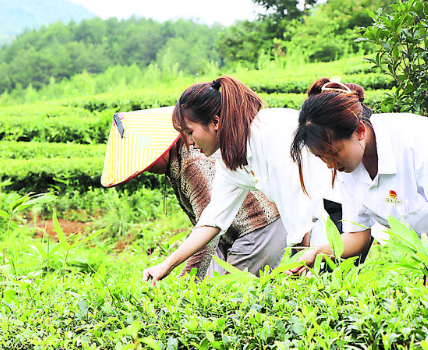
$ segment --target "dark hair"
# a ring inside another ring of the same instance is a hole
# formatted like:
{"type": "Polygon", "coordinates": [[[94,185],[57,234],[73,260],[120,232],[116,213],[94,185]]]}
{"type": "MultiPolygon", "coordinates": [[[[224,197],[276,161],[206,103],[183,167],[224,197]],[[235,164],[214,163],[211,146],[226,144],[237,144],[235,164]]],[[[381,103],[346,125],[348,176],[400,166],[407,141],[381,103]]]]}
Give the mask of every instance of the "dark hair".
{"type": "Polygon", "coordinates": [[[187,138],[184,134],[184,130],[186,122],[185,118],[192,122],[201,124],[206,127],[214,118],[215,116],[219,116],[219,126],[217,134],[223,161],[230,170],[234,170],[247,164],[246,155],[246,145],[250,132],[251,123],[259,112],[265,105],[264,101],[253,91],[243,83],[236,79],[230,76],[223,75],[212,82],[194,84],[184,91],[175,106],[173,113],[173,123],[176,130],[180,132],[187,148],[189,147],[187,138]]]}
{"type": "Polygon", "coordinates": [[[304,192],[307,193],[305,187],[303,179],[302,158],[302,150],[304,146],[308,147],[311,152],[330,157],[332,157],[334,165],[334,170],[332,178],[332,185],[337,174],[337,161],[334,155],[335,151],[332,142],[336,140],[345,139],[349,139],[356,130],[361,121],[371,128],[370,116],[372,115],[372,110],[363,104],[364,98],[364,89],[360,86],[356,84],[343,84],[331,81],[327,78],[321,78],[314,82],[308,90],[308,98],[303,103],[299,115],[299,124],[294,134],[294,138],[291,147],[291,158],[298,164],[301,186],[304,192]]]}

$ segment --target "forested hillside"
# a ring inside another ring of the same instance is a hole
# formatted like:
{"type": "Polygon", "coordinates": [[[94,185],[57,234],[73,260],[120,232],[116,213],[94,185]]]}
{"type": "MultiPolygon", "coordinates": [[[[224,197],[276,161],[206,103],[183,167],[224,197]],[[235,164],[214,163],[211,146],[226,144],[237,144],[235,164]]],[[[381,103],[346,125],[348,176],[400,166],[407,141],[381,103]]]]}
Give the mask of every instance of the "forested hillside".
{"type": "Polygon", "coordinates": [[[214,47],[214,43],[218,32],[223,28],[219,25],[209,26],[195,23],[187,20],[169,21],[162,23],[142,18],[135,18],[119,21],[115,18],[105,20],[95,18],[91,20],[85,20],[78,24],[73,22],[67,25],[59,22],[47,27],[27,32],[16,39],[13,44],[2,48],[0,52],[0,93],[18,88],[24,88],[31,84],[36,90],[49,82],[52,76],[58,81],[71,77],[84,71],[95,74],[103,72],[109,67],[116,65],[129,66],[134,63],[141,67],[147,67],[151,62],[171,66],[177,65],[179,69],[189,74],[196,74],[207,64],[212,61],[220,63],[221,59],[214,47]]]}
{"type": "Polygon", "coordinates": [[[0,28],[0,45],[11,42],[14,36],[19,34],[26,29],[38,29],[43,25],[48,25],[60,21],[67,24],[72,20],[77,23],[84,19],[95,17],[95,15],[80,5],[75,4],[65,0],[12,0],[0,0],[0,11],[1,15],[0,28]]]}
{"type": "Polygon", "coordinates": [[[259,69],[265,61],[280,59],[286,62],[294,60],[304,63],[335,60],[357,53],[368,54],[374,46],[366,43],[356,43],[355,39],[362,35],[360,27],[369,25],[372,21],[366,10],[387,7],[394,0],[343,0],[331,0],[321,4],[311,0],[313,6],[305,11],[296,10],[296,1],[286,2],[279,0],[272,1],[256,0],[268,10],[269,15],[260,16],[255,22],[240,21],[226,28],[218,24],[210,26],[187,20],[168,21],[163,23],[143,18],[133,18],[119,21],[115,18],[104,20],[97,18],[66,24],[58,22],[38,30],[30,30],[17,37],[12,44],[0,48],[0,93],[15,91],[28,88],[39,90],[54,82],[58,83],[82,73],[99,74],[114,66],[127,67],[135,65],[141,70],[147,68],[173,71],[195,76],[224,67],[230,71],[238,66],[259,69]],[[280,7],[287,2],[287,8],[280,7]]]}

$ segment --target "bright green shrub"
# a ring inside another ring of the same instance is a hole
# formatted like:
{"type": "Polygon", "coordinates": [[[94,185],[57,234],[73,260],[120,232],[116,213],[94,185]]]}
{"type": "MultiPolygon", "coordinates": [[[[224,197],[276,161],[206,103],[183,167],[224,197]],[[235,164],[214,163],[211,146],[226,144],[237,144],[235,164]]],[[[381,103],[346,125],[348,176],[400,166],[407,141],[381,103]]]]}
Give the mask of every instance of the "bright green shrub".
{"type": "MultiPolygon", "coordinates": [[[[290,80],[283,78],[284,79],[277,78],[277,80],[265,80],[262,82],[248,82],[249,87],[259,93],[273,94],[274,93],[284,93],[305,94],[310,86],[316,79],[310,81],[300,80],[290,80]]],[[[343,74],[342,81],[348,83],[354,83],[362,86],[366,90],[391,89],[394,85],[393,79],[389,76],[370,73],[371,74],[353,75],[348,76],[343,74]]],[[[323,76],[319,76],[320,79],[323,76]]]]}
{"type": "Polygon", "coordinates": [[[156,87],[155,89],[144,89],[128,90],[121,93],[109,93],[66,99],[59,102],[63,105],[82,108],[91,111],[102,111],[108,109],[121,112],[145,109],[175,105],[181,93],[188,86],[183,84],[181,89],[167,87],[163,88],[156,87]]]}
{"type": "MultiPolygon", "coordinates": [[[[11,107],[7,109],[12,114],[3,116],[0,120],[0,140],[15,141],[25,141],[75,143],[89,144],[104,143],[108,140],[109,131],[114,111],[108,110],[101,113],[97,112],[91,113],[83,109],[63,107],[58,105],[54,110],[58,113],[54,116],[47,115],[40,109],[25,115],[16,115],[11,107]]],[[[17,105],[16,110],[20,109],[17,105]]]]}
{"type": "MultiPolygon", "coordinates": [[[[119,348],[186,349],[327,349],[363,348],[382,349],[421,348],[428,336],[428,302],[426,289],[413,281],[399,279],[396,275],[390,282],[383,283],[375,273],[352,274],[352,278],[333,273],[320,278],[293,278],[282,276],[273,279],[266,275],[258,279],[244,279],[233,283],[226,280],[195,285],[189,278],[177,279],[172,276],[152,287],[149,283],[142,282],[142,254],[126,252],[117,258],[114,271],[109,270],[102,264],[95,267],[93,275],[67,274],[63,283],[58,274],[52,274],[50,278],[36,277],[34,282],[8,286],[1,311],[5,317],[0,322],[3,331],[0,343],[5,348],[18,345],[22,348],[49,343],[54,348],[77,349],[81,347],[111,349],[119,348]],[[20,305],[20,308],[10,308],[6,305],[20,305]]],[[[156,263],[159,259],[155,255],[150,263],[156,263]]],[[[113,259],[106,255],[105,260],[113,259]]]]}
{"type": "MultiPolygon", "coordinates": [[[[260,95],[268,105],[269,107],[274,108],[287,108],[300,109],[301,105],[308,96],[305,94],[285,94],[277,93],[269,94],[261,93],[260,95]]],[[[388,90],[365,90],[365,104],[373,109],[374,113],[381,113],[380,104],[385,98],[388,90]]]]}
{"type": "MultiPolygon", "coordinates": [[[[104,157],[60,158],[62,157],[46,158],[41,158],[23,159],[0,159],[0,180],[4,182],[7,178],[11,180],[11,184],[4,187],[4,191],[16,191],[20,193],[37,192],[45,192],[51,190],[56,190],[60,192],[75,190],[81,193],[86,191],[91,188],[97,188],[101,187],[100,180],[104,163],[104,157]]],[[[127,189],[131,191],[144,186],[151,188],[158,188],[160,185],[158,175],[148,173],[144,173],[135,179],[117,187],[120,190],[127,189]]]]}
{"type": "Polygon", "coordinates": [[[392,13],[385,14],[381,8],[376,13],[370,12],[375,24],[367,28],[361,41],[366,41],[376,44],[376,58],[368,58],[369,62],[373,63],[373,68],[382,70],[382,76],[387,76],[394,80],[396,88],[382,104],[384,111],[405,111],[414,112],[424,115],[428,115],[428,29],[428,6],[424,0],[414,0],[404,1],[398,0],[396,5],[392,5],[392,13]]]}
{"type": "Polygon", "coordinates": [[[38,142],[27,142],[3,141],[0,144],[0,159],[21,159],[46,158],[63,158],[63,159],[88,157],[89,158],[96,157],[102,159],[105,155],[106,149],[106,145],[102,144],[94,145],[70,144],[38,142]]]}

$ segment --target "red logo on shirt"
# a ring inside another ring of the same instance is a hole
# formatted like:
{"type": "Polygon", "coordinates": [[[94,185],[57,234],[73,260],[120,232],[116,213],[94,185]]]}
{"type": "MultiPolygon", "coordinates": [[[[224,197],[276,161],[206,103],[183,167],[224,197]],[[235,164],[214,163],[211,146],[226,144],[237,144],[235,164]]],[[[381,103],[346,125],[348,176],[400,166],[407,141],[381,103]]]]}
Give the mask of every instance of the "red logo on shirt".
{"type": "Polygon", "coordinates": [[[397,193],[395,191],[391,190],[390,189],[389,194],[390,198],[395,199],[397,198],[397,193]]]}

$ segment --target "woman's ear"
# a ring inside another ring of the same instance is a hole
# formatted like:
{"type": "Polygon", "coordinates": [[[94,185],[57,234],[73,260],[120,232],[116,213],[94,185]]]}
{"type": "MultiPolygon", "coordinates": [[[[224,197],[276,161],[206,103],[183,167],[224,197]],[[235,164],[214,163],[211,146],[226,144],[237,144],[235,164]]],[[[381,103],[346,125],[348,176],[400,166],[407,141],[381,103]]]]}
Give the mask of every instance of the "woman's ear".
{"type": "Polygon", "coordinates": [[[364,123],[360,121],[359,124],[356,129],[356,135],[359,141],[361,141],[365,138],[366,134],[366,127],[364,123]]]}
{"type": "Polygon", "coordinates": [[[212,119],[212,123],[214,126],[216,131],[217,129],[218,131],[219,123],[219,118],[220,117],[216,116],[212,119]]]}

